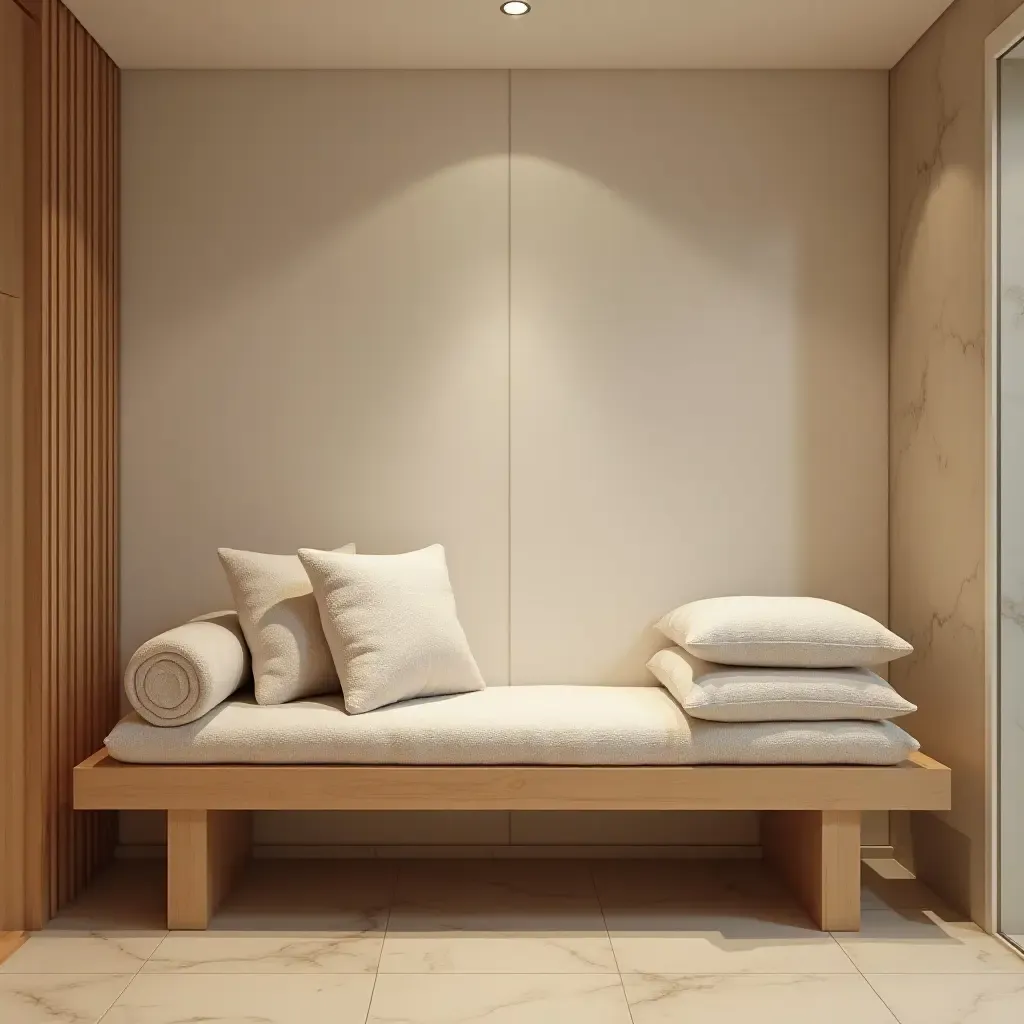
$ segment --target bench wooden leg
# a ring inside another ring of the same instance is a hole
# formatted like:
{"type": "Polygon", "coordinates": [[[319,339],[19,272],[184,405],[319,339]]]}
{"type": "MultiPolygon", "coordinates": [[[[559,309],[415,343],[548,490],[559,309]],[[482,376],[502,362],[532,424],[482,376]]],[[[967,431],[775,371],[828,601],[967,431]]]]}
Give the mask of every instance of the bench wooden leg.
{"type": "Polygon", "coordinates": [[[167,913],[169,929],[207,929],[211,917],[230,886],[235,873],[248,856],[251,842],[251,812],[242,811],[171,810],[167,812],[167,853],[168,857],[167,886],[167,913]]]}
{"type": "Polygon", "coordinates": [[[787,811],[763,813],[761,824],[761,838],[765,857],[779,872],[815,922],[823,931],[857,931],[860,927],[860,907],[861,815],[859,811],[787,811]]]}

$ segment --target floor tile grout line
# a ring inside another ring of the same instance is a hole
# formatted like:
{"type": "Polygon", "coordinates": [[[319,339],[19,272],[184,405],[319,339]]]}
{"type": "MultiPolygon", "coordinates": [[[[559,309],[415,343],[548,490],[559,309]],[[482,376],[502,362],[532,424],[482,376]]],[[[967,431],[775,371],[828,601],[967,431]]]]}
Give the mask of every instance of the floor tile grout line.
{"type": "Polygon", "coordinates": [[[373,1001],[378,980],[380,977],[380,972],[378,971],[373,974],[370,994],[368,1000],[366,1014],[364,1018],[364,1024],[369,1024],[373,1001]]]}
{"type": "Polygon", "coordinates": [[[864,978],[864,973],[860,968],[856,961],[842,943],[836,938],[836,933],[829,931],[828,933],[833,942],[837,945],[847,959],[852,965],[857,974],[864,978]]]}
{"type": "Polygon", "coordinates": [[[380,969],[382,962],[390,926],[390,920],[397,895],[399,873],[401,869],[401,862],[396,862],[391,868],[391,874],[388,895],[388,904],[383,937],[369,996],[364,1024],[369,1024],[376,987],[381,974],[380,969]]]}
{"type": "Polygon", "coordinates": [[[635,1023],[624,978],[620,967],[615,949],[596,878],[594,865],[592,861],[588,865],[588,872],[603,924],[615,967],[616,974],[631,1024],[635,1023]]]}
{"type": "Polygon", "coordinates": [[[101,1024],[104,1019],[117,1004],[130,986],[138,977],[138,971],[136,974],[129,976],[124,986],[104,1010],[96,1019],[95,1024],[101,1024]]]}
{"type": "Polygon", "coordinates": [[[159,941],[137,970],[135,974],[141,974],[145,967],[153,958],[171,934],[169,928],[165,928],[164,932],[159,941]]]}
{"type": "Polygon", "coordinates": [[[894,1008],[888,1004],[885,999],[874,985],[869,977],[860,971],[860,975],[865,982],[884,1007],[886,1008],[897,1024],[902,1024],[894,1008]]]}

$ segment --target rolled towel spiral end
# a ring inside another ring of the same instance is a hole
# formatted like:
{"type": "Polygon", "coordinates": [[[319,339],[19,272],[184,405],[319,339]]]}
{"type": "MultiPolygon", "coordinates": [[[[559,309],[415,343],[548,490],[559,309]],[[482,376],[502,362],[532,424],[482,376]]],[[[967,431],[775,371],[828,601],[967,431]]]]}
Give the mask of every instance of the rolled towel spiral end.
{"type": "Polygon", "coordinates": [[[234,612],[221,612],[204,616],[158,635],[145,643],[135,652],[126,669],[124,684],[129,701],[142,718],[155,726],[175,726],[187,724],[203,716],[229,697],[251,677],[249,652],[234,612]]]}

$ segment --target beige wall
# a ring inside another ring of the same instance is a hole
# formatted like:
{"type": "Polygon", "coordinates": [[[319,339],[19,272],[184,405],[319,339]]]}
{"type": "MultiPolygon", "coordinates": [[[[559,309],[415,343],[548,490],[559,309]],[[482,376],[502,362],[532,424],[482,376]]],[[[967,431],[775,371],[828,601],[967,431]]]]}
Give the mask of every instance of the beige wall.
{"type": "Polygon", "coordinates": [[[690,599],[728,593],[811,593],[842,601],[884,619],[887,613],[885,226],[886,208],[886,78],[878,74],[539,72],[512,76],[512,674],[515,682],[639,682],[648,677],[643,664],[661,641],[651,625],[666,610],[690,599]]]}
{"type": "MultiPolygon", "coordinates": [[[[283,551],[354,540],[365,550],[395,551],[440,539],[447,546],[465,627],[489,683],[643,682],[655,617],[684,599],[740,591],[821,594],[887,617],[886,78],[882,73],[138,73],[126,74],[124,90],[124,306],[122,454],[123,657],[150,634],[229,600],[214,552],[219,544],[283,551]]],[[[755,842],[756,826],[748,816],[495,816],[346,816],[261,823],[261,838],[343,842],[755,842]]]]}
{"type": "Polygon", "coordinates": [[[396,551],[440,541],[446,545],[466,630],[487,680],[503,684],[508,679],[508,227],[507,76],[500,73],[327,73],[128,73],[124,88],[122,439],[122,654],[125,659],[143,639],[205,609],[231,605],[215,549],[220,545],[288,553],[301,545],[334,547],[353,539],[366,551],[396,551]]]}
{"type": "Polygon", "coordinates": [[[919,872],[956,904],[982,920],[985,906],[985,777],[984,618],[985,496],[984,233],[985,116],[984,107],[984,40],[1019,4],[1019,0],[958,0],[890,74],[891,271],[890,443],[890,607],[892,627],[915,644],[916,654],[892,666],[892,681],[922,710],[906,722],[928,752],[953,768],[953,807],[949,814],[915,816],[908,840],[919,872]]]}

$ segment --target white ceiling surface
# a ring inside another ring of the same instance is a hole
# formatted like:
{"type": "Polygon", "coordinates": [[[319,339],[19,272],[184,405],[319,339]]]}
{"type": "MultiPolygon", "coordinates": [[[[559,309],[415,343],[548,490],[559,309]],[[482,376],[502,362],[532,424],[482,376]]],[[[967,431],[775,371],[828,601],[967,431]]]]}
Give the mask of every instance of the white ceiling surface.
{"type": "Polygon", "coordinates": [[[500,13],[498,0],[64,0],[119,66],[130,68],[891,68],[948,6],[952,0],[536,0],[531,14],[514,19],[500,13]]]}

